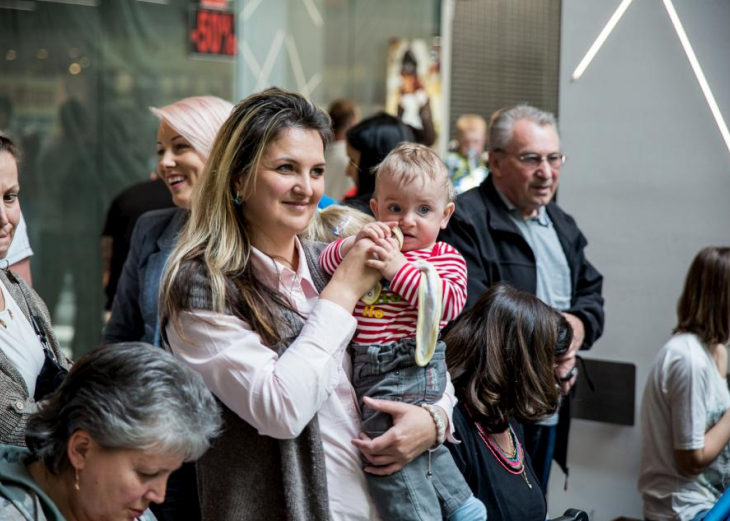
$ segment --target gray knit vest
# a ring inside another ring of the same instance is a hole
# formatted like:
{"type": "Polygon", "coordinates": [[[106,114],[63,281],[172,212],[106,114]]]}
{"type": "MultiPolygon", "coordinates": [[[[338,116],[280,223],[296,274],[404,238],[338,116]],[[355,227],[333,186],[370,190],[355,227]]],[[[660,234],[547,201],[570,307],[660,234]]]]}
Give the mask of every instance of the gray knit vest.
{"type": "MultiPolygon", "coordinates": [[[[203,521],[252,520],[326,521],[330,519],[324,454],[318,421],[316,415],[297,438],[282,440],[260,435],[255,429],[220,402],[223,411],[224,427],[221,435],[215,439],[211,447],[197,463],[198,486],[203,521]]],[[[303,326],[302,318],[288,310],[281,308],[278,328],[283,339],[274,349],[281,355],[299,334],[303,326]]],[[[199,273],[190,281],[188,307],[192,309],[212,310],[212,300],[209,282],[205,274],[199,273]]],[[[319,256],[325,244],[304,242],[303,247],[313,281],[320,293],[329,280],[319,267],[319,256]]]]}

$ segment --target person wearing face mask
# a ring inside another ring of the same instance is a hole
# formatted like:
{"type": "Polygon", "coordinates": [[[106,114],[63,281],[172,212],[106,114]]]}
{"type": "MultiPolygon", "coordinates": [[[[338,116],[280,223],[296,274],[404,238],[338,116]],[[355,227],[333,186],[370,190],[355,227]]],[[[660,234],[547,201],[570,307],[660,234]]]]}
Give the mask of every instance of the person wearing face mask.
{"type": "MultiPolygon", "coordinates": [[[[170,190],[176,207],[148,212],[139,219],[132,235],[130,250],[119,281],[109,321],[104,331],[104,342],[110,344],[140,340],[160,347],[161,343],[158,321],[158,296],[161,276],[168,257],[174,247],[177,236],[188,216],[193,189],[202,173],[216,134],[232,109],[232,104],[217,97],[202,96],[184,99],[162,108],[149,109],[161,120],[157,138],[158,165],[157,173],[170,190]]],[[[152,508],[156,516],[164,520],[195,520],[199,511],[194,464],[185,465],[171,477],[167,502],[152,508]]]]}
{"type": "Polygon", "coordinates": [[[95,349],[78,360],[62,384],[29,420],[26,434],[27,448],[0,445],[0,519],[35,521],[152,521],[156,518],[147,510],[150,504],[162,502],[165,498],[167,477],[184,462],[197,459],[206,451],[220,427],[220,409],[199,375],[186,367],[165,351],[140,342],[95,349]]]}
{"type": "MultiPolygon", "coordinates": [[[[51,325],[51,319],[45,304],[23,279],[7,270],[0,270],[0,443],[21,446],[25,446],[25,430],[29,415],[37,409],[37,402],[51,390],[40,375],[44,373],[44,368],[50,370],[57,367],[65,369],[70,365],[63,355],[51,325]]],[[[0,207],[0,259],[6,258],[20,219],[19,186],[17,161],[20,154],[11,140],[0,134],[0,192],[2,196],[0,207]]]]}
{"type": "Polygon", "coordinates": [[[487,177],[488,171],[484,159],[484,152],[486,141],[486,132],[487,126],[484,118],[475,114],[464,114],[456,120],[456,140],[458,145],[456,149],[448,153],[444,160],[456,193],[459,194],[477,186],[487,177]]]}

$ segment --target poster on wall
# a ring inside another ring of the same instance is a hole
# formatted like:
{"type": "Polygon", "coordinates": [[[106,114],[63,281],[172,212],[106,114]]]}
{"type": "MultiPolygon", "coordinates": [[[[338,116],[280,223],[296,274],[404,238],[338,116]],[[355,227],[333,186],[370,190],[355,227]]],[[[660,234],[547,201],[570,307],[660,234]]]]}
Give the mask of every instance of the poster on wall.
{"type": "Polygon", "coordinates": [[[438,150],[438,139],[442,124],[440,120],[442,99],[441,92],[440,57],[440,39],[406,39],[394,38],[389,43],[387,64],[386,109],[388,113],[398,117],[405,123],[413,128],[420,140],[438,150]]]}

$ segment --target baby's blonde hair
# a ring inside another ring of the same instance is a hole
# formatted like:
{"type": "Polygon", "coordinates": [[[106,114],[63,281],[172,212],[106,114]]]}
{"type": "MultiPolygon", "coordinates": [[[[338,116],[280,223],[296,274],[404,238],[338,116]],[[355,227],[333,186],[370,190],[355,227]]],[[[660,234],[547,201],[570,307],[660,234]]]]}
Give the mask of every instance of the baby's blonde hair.
{"type": "Polygon", "coordinates": [[[299,237],[305,240],[324,242],[328,243],[340,239],[356,235],[365,225],[375,221],[373,217],[352,207],[337,205],[331,205],[324,209],[316,212],[308,227],[299,237]]]}
{"type": "Polygon", "coordinates": [[[457,120],[455,125],[457,132],[460,136],[469,131],[474,130],[479,131],[486,136],[487,128],[487,124],[485,120],[482,116],[475,114],[462,114],[457,120]]]}
{"type": "Polygon", "coordinates": [[[437,154],[429,148],[420,144],[404,142],[391,151],[376,168],[376,178],[373,198],[377,198],[379,181],[382,176],[389,176],[393,179],[402,187],[426,176],[435,182],[440,182],[448,202],[453,202],[455,198],[453,186],[447,169],[437,154]]]}

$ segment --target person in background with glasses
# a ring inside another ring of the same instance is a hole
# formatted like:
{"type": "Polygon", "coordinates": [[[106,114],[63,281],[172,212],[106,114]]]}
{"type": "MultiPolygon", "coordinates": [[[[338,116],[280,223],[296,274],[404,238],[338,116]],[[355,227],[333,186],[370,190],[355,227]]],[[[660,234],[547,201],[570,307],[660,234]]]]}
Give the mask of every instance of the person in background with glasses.
{"type": "MultiPolygon", "coordinates": [[[[575,382],[577,374],[575,355],[578,349],[589,349],[603,332],[604,318],[602,290],[603,277],[585,257],[586,240],[572,217],[564,212],[553,200],[566,157],[561,151],[555,118],[552,114],[528,105],[518,105],[500,111],[490,119],[489,138],[489,177],[479,186],[458,196],[455,214],[439,240],[452,244],[466,259],[469,278],[466,310],[470,309],[492,284],[503,281],[532,294],[563,313],[573,330],[573,339],[567,352],[555,358],[557,376],[566,396],[575,382]]],[[[569,423],[569,400],[564,400],[558,413],[539,423],[524,425],[526,450],[530,456],[542,489],[546,492],[553,456],[567,474],[567,438],[569,423]]]]}
{"type": "MultiPolygon", "coordinates": [[[[30,414],[37,410],[37,401],[54,389],[49,388],[58,373],[66,370],[70,364],[62,353],[51,325],[51,321],[46,305],[21,277],[15,275],[9,270],[0,270],[0,443],[25,447],[26,424],[30,414]]],[[[0,134],[0,194],[2,198],[0,205],[0,260],[6,258],[20,219],[18,164],[19,152],[11,140],[0,134]]]]}

